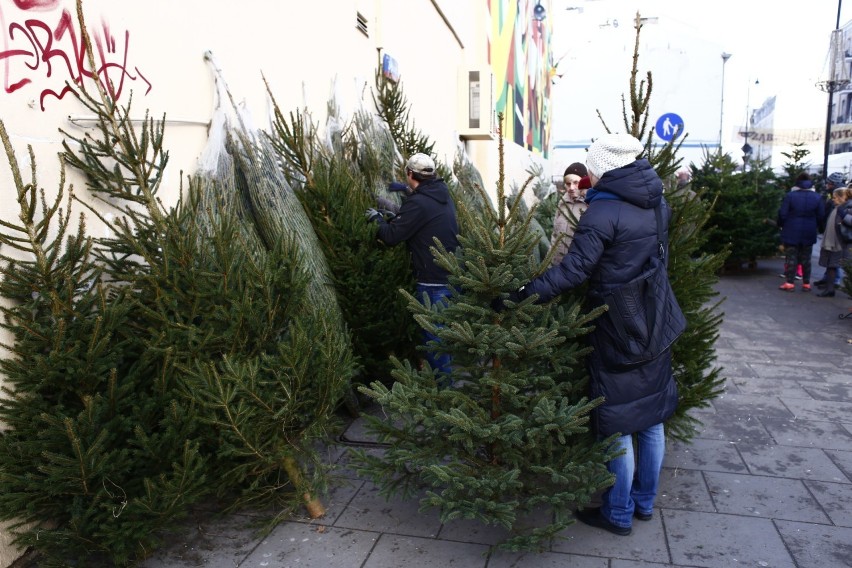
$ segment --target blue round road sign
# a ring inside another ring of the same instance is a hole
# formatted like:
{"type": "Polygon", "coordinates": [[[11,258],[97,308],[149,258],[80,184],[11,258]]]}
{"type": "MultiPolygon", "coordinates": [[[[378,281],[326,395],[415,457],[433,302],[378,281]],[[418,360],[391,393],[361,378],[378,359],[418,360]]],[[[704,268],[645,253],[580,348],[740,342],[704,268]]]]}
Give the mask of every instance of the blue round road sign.
{"type": "Polygon", "coordinates": [[[661,116],[656,123],[655,129],[657,136],[667,142],[680,135],[684,129],[684,123],[682,118],[678,115],[674,113],[666,113],[661,116]]]}

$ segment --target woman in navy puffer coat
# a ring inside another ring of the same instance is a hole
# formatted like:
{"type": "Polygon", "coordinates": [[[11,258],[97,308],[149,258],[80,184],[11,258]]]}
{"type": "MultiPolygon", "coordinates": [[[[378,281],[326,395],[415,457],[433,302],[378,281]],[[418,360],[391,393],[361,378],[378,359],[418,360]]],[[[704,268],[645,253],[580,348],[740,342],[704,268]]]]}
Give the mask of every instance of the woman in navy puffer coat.
{"type": "MultiPolygon", "coordinates": [[[[667,228],[671,213],[664,199],[662,182],[646,159],[634,159],[643,149],[641,142],[628,134],[607,134],[596,140],[589,149],[586,164],[593,184],[586,197],[588,209],[580,219],[571,245],[562,262],[528,283],[515,294],[521,299],[538,293],[538,302],[546,302],[588,280],[591,294],[603,293],[638,276],[651,256],[658,255],[658,240],[655,208],[661,205],[664,231],[662,237],[667,249],[668,235],[667,228]]],[[[600,437],[620,433],[617,443],[626,454],[608,463],[608,468],[616,477],[615,484],[603,494],[603,506],[576,512],[582,522],[622,535],[630,534],[633,517],[645,520],[651,519],[665,447],[664,421],[675,412],[678,395],[672,373],[671,352],[667,350],[655,360],[625,368],[614,368],[595,351],[588,358],[592,397],[604,397],[604,403],[593,411],[593,426],[600,437]],[[638,437],[638,463],[634,463],[632,434],[638,437]]]]}

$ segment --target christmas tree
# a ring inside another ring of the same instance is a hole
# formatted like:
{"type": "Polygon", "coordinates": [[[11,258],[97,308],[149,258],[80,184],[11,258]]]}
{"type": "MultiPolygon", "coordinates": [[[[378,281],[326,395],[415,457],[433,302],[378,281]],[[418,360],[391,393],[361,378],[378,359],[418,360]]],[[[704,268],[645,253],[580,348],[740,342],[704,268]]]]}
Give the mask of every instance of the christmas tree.
{"type": "Polygon", "coordinates": [[[31,182],[25,184],[2,121],[0,132],[15,182],[19,212],[19,222],[1,221],[0,243],[7,249],[2,257],[0,293],[4,301],[2,326],[10,336],[0,368],[6,380],[0,400],[0,419],[7,428],[0,436],[0,518],[11,522],[15,545],[39,551],[43,566],[93,563],[124,565],[149,553],[158,541],[159,531],[174,526],[189,505],[206,494],[205,463],[193,438],[193,420],[174,402],[177,392],[151,375],[144,362],[145,346],[130,334],[138,313],[130,291],[114,283],[105,283],[104,273],[93,252],[94,243],[81,216],[74,231],[71,190],[64,209],[64,164],[60,164],[62,180],[53,202],[37,184],[35,157],[30,149],[31,182]]]}
{"type": "MultiPolygon", "coordinates": [[[[317,496],[326,481],[317,443],[327,439],[331,417],[352,373],[351,349],[333,302],[321,301],[327,282],[317,278],[319,260],[307,253],[312,232],[294,230],[310,224],[293,222],[290,230],[271,236],[276,220],[297,220],[298,208],[260,212],[253,199],[267,188],[252,184],[270,159],[257,158],[247,136],[232,137],[231,165],[223,179],[192,178],[183,198],[171,209],[157,199],[168,157],[163,145],[164,122],[146,118],[138,128],[130,118],[130,105],[121,108],[96,81],[97,95],[76,92],[81,103],[96,116],[94,131],[78,136],[65,132],[63,161],[82,171],[91,194],[116,214],[111,216],[89,208],[113,233],[103,240],[86,238],[82,218],[77,233],[70,236],[70,210],[61,210],[62,190],[54,203],[38,197],[36,181],[24,184],[6,135],[2,134],[18,192],[21,224],[3,221],[2,243],[18,251],[3,258],[4,325],[11,335],[10,356],[0,362],[9,382],[0,411],[10,429],[1,435],[0,510],[4,519],[15,519],[16,543],[40,550],[45,565],[126,565],[149,554],[164,529],[173,528],[194,502],[213,492],[237,506],[250,502],[281,505],[282,515],[297,502],[306,505],[312,517],[324,513],[317,496]]],[[[90,46],[78,3],[83,42],[90,46]]]]}
{"type": "Polygon", "coordinates": [[[343,398],[352,371],[351,348],[311,230],[298,202],[281,189],[272,152],[238,124],[227,132],[228,165],[211,177],[195,176],[177,206],[168,209],[156,198],[167,158],[163,145],[163,122],[146,120],[137,134],[129,118],[130,106],[118,107],[100,90],[98,99],[82,92],[79,98],[96,117],[100,136],[70,137],[78,151],[65,142],[65,160],[85,173],[89,188],[117,210],[117,220],[109,224],[117,236],[101,240],[99,255],[113,280],[126,282],[141,312],[129,331],[145,347],[142,359],[151,375],[179,394],[178,403],[185,415],[196,417],[196,437],[210,463],[209,486],[225,499],[237,494],[234,507],[258,501],[277,504],[283,513],[291,509],[294,501],[304,503],[312,517],[324,514],[316,495],[325,485],[314,442],[326,438],[335,405],[343,398]]]}
{"type": "MultiPolygon", "coordinates": [[[[538,245],[533,250],[534,257],[537,262],[543,261],[550,251],[550,236],[552,231],[553,217],[544,223],[540,222],[541,216],[538,212],[530,220],[530,228],[539,238],[538,245]]],[[[539,208],[543,199],[551,185],[543,176],[543,166],[533,163],[526,169],[530,181],[529,186],[536,199],[539,208]]],[[[523,201],[522,189],[513,184],[507,202],[510,207],[514,205],[515,201],[519,201],[520,213],[524,217],[530,212],[524,200],[523,201]]]]}
{"type": "Polygon", "coordinates": [[[606,468],[608,441],[596,441],[588,429],[589,413],[600,401],[586,399],[587,378],[580,362],[586,351],[580,342],[598,312],[582,314],[579,306],[538,306],[529,301],[516,304],[506,300],[507,309],[496,312],[491,305],[529,279],[542,267],[530,258],[539,238],[529,229],[533,214],[521,215],[520,199],[507,213],[501,135],[499,139],[500,162],[497,211],[472,211],[460,203],[459,218],[469,230],[459,237],[462,246],[455,255],[436,247],[436,260],[449,271],[454,293],[448,306],[439,312],[406,292],[409,308],[419,323],[441,339],[439,347],[453,356],[455,388],[439,389],[432,368],[417,369],[408,362],[394,359],[394,384],[389,387],[376,381],[361,390],[380,405],[384,417],[366,416],[369,430],[389,446],[382,457],[358,451],[356,458],[361,473],[371,476],[386,494],[419,495],[422,508],[437,507],[443,520],[476,519],[509,531],[500,546],[509,549],[537,549],[572,522],[569,508],[588,503],[594,493],[612,483],[606,468]],[[541,525],[524,528],[522,520],[531,513],[540,513],[541,525]]]}
{"type": "Polygon", "coordinates": [[[394,148],[365,113],[359,113],[356,120],[338,133],[336,144],[328,145],[321,141],[316,127],[305,113],[297,111],[284,115],[267,84],[274,111],[273,127],[269,139],[281,163],[283,172],[301,203],[318,238],[322,254],[329,265],[338,301],[345,321],[352,335],[353,351],[362,367],[359,380],[366,383],[376,378],[389,379],[388,353],[406,358],[415,356],[416,326],[396,289],[413,287],[407,252],[404,248],[388,249],[375,241],[375,227],[364,220],[364,210],[376,206],[379,196],[391,203],[397,198],[386,191],[397,162],[396,155],[387,151],[394,148]]]}
{"type": "Polygon", "coordinates": [[[760,162],[751,162],[751,166],[746,172],[738,172],[739,166],[726,154],[708,155],[701,167],[696,169],[693,179],[693,187],[700,188],[704,198],[713,202],[714,206],[708,221],[704,244],[701,250],[709,254],[728,253],[725,267],[729,270],[738,270],[744,263],[753,268],[758,258],[770,256],[777,252],[779,232],[777,225],[777,216],[784,190],[778,183],[772,171],[760,162]]]}

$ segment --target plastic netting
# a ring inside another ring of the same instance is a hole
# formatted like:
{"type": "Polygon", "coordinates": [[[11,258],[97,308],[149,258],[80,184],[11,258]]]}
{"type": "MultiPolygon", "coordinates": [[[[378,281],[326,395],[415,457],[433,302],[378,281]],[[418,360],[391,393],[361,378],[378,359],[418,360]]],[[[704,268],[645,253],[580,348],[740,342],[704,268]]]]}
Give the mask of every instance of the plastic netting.
{"type": "Polygon", "coordinates": [[[310,276],[309,294],[310,306],[326,313],[330,323],[342,330],[343,322],[328,264],[314,230],[301,204],[284,176],[273,149],[262,133],[251,126],[251,118],[244,106],[236,104],[212,55],[208,53],[206,57],[214,72],[217,100],[207,145],[199,160],[198,180],[204,187],[200,206],[214,213],[222,207],[232,208],[242,218],[247,232],[253,234],[259,245],[271,250],[281,239],[294,244],[299,253],[299,263],[310,276]]]}

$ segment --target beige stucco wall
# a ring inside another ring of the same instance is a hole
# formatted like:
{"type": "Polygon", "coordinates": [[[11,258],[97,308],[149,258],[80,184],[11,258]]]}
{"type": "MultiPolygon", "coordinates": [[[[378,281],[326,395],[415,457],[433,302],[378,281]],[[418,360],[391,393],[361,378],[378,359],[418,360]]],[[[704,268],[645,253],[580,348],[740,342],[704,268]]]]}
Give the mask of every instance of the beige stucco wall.
{"type": "MultiPolygon", "coordinates": [[[[314,0],[310,2],[271,0],[224,1],[198,0],[128,2],[85,0],[83,6],[89,32],[102,43],[113,81],[121,88],[119,101],[126,104],[133,93],[133,117],[142,118],[147,110],[156,118],[167,115],[166,143],[171,158],[160,195],[167,205],[176,202],[181,177],[194,171],[207,139],[207,129],[216,102],[214,75],[204,53],[212,53],[234,98],[249,110],[256,127],[268,127],[271,108],[263,82],[265,76],[282,111],[309,108],[315,121],[324,125],[326,104],[333,91],[345,118],[362,105],[372,109],[371,90],[380,56],[387,52],[397,60],[415,124],[435,141],[438,157],[451,163],[460,144],[464,146],[492,192],[497,174],[496,141],[459,141],[458,128],[459,69],[487,61],[485,0],[314,0]],[[357,12],[366,17],[369,38],[356,29],[357,12]]],[[[57,154],[62,151],[59,128],[82,134],[89,113],[69,95],[60,100],[44,93],[50,90],[59,92],[77,69],[68,32],[51,45],[59,51],[45,61],[31,54],[5,58],[4,92],[0,94],[0,115],[9,133],[26,181],[30,181],[27,146],[32,145],[38,166],[38,182],[50,195],[55,194],[59,177],[57,154]],[[70,68],[59,56],[70,55],[70,68]]],[[[78,30],[74,0],[44,0],[30,4],[40,8],[21,12],[13,2],[0,2],[0,30],[5,35],[2,50],[35,51],[31,36],[44,45],[48,38],[35,31],[28,37],[25,20],[35,20],[55,31],[67,9],[73,30],[78,30]]],[[[0,214],[5,219],[16,220],[18,210],[6,156],[0,156],[0,214]]],[[[542,160],[507,142],[507,177],[522,180],[531,160],[542,160]]],[[[9,533],[0,525],[0,567],[8,566],[20,554],[9,546],[9,533]]],[[[80,176],[69,171],[69,181],[85,194],[80,176]]],[[[99,236],[105,229],[89,216],[90,232],[99,236]]]]}

